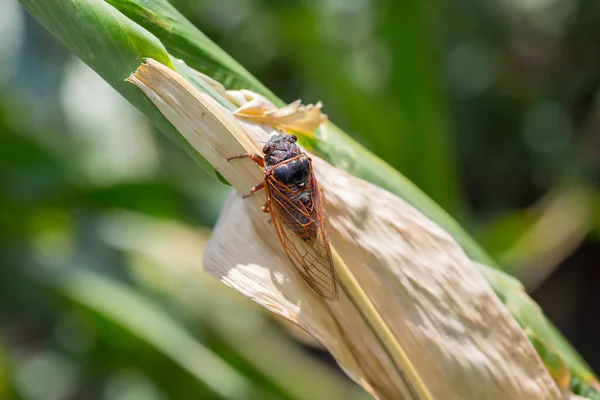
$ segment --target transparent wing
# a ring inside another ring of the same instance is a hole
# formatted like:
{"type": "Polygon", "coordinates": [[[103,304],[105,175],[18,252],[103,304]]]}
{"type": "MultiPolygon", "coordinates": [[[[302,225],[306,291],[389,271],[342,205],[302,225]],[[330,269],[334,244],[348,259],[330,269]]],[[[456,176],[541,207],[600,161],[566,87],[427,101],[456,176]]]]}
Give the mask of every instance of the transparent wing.
{"type": "Polygon", "coordinates": [[[327,300],[334,300],[337,296],[337,292],[333,262],[329,246],[319,188],[311,171],[308,187],[301,192],[310,195],[310,201],[301,202],[298,197],[300,193],[296,193],[272,177],[268,177],[266,186],[269,202],[271,217],[280,241],[287,255],[299,273],[313,290],[327,300]]]}

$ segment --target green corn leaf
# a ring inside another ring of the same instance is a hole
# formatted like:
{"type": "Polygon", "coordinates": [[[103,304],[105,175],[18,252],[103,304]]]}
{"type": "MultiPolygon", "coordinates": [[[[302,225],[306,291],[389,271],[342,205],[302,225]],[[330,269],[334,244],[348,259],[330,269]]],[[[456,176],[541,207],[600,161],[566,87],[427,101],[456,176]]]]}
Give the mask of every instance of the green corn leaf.
{"type": "Polygon", "coordinates": [[[50,0],[46,1],[32,0],[20,0],[25,9],[76,55],[89,66],[151,120],[154,125],[180,146],[197,162],[208,171],[214,173],[212,167],[201,157],[197,154],[170,123],[145,96],[123,80],[139,66],[145,57],[153,58],[168,66],[173,66],[165,48],[157,38],[107,3],[95,0],[50,0]]]}
{"type": "MultiPolygon", "coordinates": [[[[184,17],[168,1],[106,0],[125,15],[156,36],[165,46],[170,54],[185,61],[191,67],[212,77],[231,89],[244,89],[252,88],[257,92],[271,99],[276,98],[273,94],[246,70],[200,31],[184,17]]],[[[278,104],[284,104],[279,99],[278,104]]]]}

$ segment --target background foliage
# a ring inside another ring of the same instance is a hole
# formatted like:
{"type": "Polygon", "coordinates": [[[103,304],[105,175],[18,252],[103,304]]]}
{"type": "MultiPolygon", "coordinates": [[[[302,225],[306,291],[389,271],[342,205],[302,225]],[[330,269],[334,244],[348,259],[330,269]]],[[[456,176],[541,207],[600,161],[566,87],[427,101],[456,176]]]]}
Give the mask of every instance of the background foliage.
{"type": "MultiPolygon", "coordinates": [[[[153,130],[148,121],[35,22],[12,0],[0,0],[0,181],[0,398],[46,399],[311,398],[365,398],[338,372],[323,353],[298,346],[282,327],[220,285],[203,278],[200,285],[189,285],[190,273],[197,277],[201,249],[228,190],[202,171],[168,140],[153,130]]],[[[175,0],[177,8],[284,100],[323,101],[331,119],[418,185],[461,222],[507,270],[523,279],[534,297],[596,371],[600,368],[599,324],[597,314],[600,211],[598,191],[600,140],[597,94],[600,77],[598,58],[600,7],[587,0],[566,0],[455,2],[341,0],[280,2],[270,1],[175,0]]]]}

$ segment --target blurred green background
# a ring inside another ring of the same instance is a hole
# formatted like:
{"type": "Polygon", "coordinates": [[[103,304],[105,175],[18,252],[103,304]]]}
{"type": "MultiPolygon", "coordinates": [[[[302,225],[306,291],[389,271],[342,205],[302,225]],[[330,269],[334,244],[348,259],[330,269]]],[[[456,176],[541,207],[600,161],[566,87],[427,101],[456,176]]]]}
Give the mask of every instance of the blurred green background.
{"type": "MultiPolygon", "coordinates": [[[[339,371],[333,361],[299,332],[269,317],[255,306],[202,273],[202,251],[229,188],[217,183],[150,125],[148,121],[23,11],[15,0],[0,1],[0,398],[41,400],[84,399],[367,399],[366,395],[339,371]]],[[[511,273],[521,279],[548,315],[596,371],[600,371],[600,290],[600,187],[600,4],[592,0],[379,1],[369,0],[274,1],[270,0],[173,0],[175,7],[288,103],[299,98],[306,102],[323,101],[329,118],[418,185],[452,215],[511,273]]]]}

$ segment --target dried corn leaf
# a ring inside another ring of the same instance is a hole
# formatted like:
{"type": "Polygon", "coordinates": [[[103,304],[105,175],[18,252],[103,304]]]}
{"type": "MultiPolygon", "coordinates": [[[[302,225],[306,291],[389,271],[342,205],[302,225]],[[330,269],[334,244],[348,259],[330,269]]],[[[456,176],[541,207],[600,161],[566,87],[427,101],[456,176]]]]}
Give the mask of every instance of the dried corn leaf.
{"type": "MultiPolygon", "coordinates": [[[[205,251],[205,268],[211,274],[264,307],[296,324],[319,340],[333,355],[344,370],[377,399],[558,399],[562,396],[523,332],[506,310],[477,269],[448,234],[402,200],[381,189],[338,170],[313,156],[315,170],[324,192],[325,207],[332,244],[393,335],[392,344],[383,342],[366,320],[363,310],[356,307],[357,301],[342,290],[338,302],[327,302],[318,297],[299,277],[287,259],[267,218],[259,209],[264,198],[258,195],[243,201],[236,192],[230,196],[205,251]],[[391,345],[400,347],[408,358],[399,364],[386,349],[391,345]],[[427,390],[419,390],[421,383],[427,390]]],[[[241,193],[262,179],[261,170],[250,161],[226,162],[227,157],[258,149],[253,140],[265,140],[269,136],[260,126],[238,121],[206,95],[199,93],[177,74],[151,59],[129,79],[141,88],[196,149],[241,193]]]]}
{"type": "Polygon", "coordinates": [[[318,126],[327,121],[327,116],[321,112],[322,103],[302,105],[300,99],[283,107],[279,108],[275,106],[268,100],[259,94],[246,90],[228,91],[228,95],[231,101],[241,106],[233,114],[238,117],[257,123],[264,124],[283,129],[306,134],[311,134],[318,126]]]}
{"type": "Polygon", "coordinates": [[[206,75],[194,70],[195,75],[206,83],[218,93],[232,103],[240,107],[232,113],[233,115],[260,124],[269,125],[274,128],[294,131],[300,133],[311,135],[318,126],[327,121],[327,115],[321,113],[322,103],[302,105],[301,99],[282,107],[277,107],[270,102],[267,98],[255,92],[246,89],[238,90],[226,90],[224,86],[210,77],[206,75]]]}

